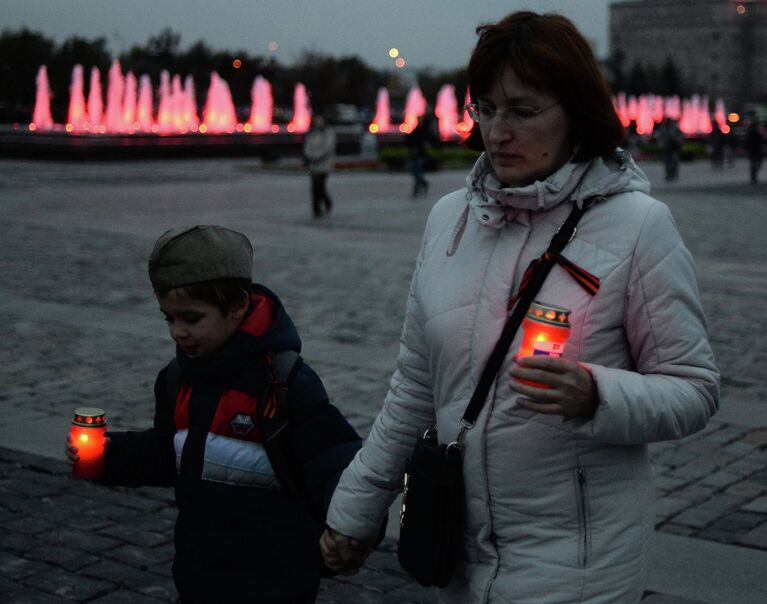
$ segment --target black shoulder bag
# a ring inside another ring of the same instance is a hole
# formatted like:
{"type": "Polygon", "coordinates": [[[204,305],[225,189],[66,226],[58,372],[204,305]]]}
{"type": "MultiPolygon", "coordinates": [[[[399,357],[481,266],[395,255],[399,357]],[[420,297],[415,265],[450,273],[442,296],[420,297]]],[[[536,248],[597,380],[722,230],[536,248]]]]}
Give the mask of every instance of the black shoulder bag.
{"type": "Polygon", "coordinates": [[[554,258],[575,236],[577,222],[597,198],[589,198],[580,208],[576,205],[555,234],[545,254],[541,256],[531,276],[518,293],[517,301],[496,345],[489,358],[461,421],[461,428],[456,440],[447,444],[439,444],[436,426],[425,433],[417,442],[413,453],[406,465],[400,521],[400,533],[398,555],[400,565],[422,585],[444,587],[449,584],[459,555],[463,526],[464,495],[462,473],[462,452],[464,433],[473,427],[493,383],[528,308],[540,289],[555,262],[554,258]]]}

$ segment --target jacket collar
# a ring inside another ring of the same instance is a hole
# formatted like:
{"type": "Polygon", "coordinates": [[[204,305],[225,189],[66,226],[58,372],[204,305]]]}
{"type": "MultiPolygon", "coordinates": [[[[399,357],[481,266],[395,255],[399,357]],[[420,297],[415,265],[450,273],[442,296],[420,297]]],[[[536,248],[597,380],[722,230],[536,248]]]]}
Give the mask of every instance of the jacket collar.
{"type": "Polygon", "coordinates": [[[481,225],[491,228],[501,228],[507,223],[521,218],[522,211],[544,212],[552,209],[569,200],[580,204],[584,199],[596,195],[608,195],[631,190],[638,190],[649,194],[649,182],[643,173],[636,165],[626,151],[617,148],[613,155],[606,160],[599,158],[584,162],[568,161],[558,170],[544,179],[522,187],[504,187],[497,177],[486,154],[481,155],[467,178],[469,205],[481,225]]]}

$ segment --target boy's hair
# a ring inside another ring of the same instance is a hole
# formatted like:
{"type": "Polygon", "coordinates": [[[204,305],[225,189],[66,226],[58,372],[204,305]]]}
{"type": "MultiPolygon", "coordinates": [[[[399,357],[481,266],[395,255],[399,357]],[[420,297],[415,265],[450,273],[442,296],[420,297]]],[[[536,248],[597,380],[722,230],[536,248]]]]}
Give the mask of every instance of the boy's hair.
{"type": "Polygon", "coordinates": [[[163,298],[171,289],[195,285],[194,290],[186,290],[191,296],[200,299],[224,300],[232,297],[227,293],[243,289],[249,291],[252,272],[253,254],[252,244],[244,234],[219,226],[200,225],[196,226],[172,229],[162,234],[155,244],[148,261],[149,276],[154,290],[163,298]],[[236,281],[234,286],[216,284],[200,285],[207,282],[236,281]],[[208,292],[194,296],[190,291],[208,292]]]}
{"type": "MultiPolygon", "coordinates": [[[[208,303],[217,307],[224,316],[239,306],[243,300],[243,294],[249,295],[251,283],[250,279],[241,279],[232,278],[228,279],[218,279],[194,283],[179,287],[191,298],[208,303]]],[[[161,290],[156,290],[156,294],[161,298],[165,298],[172,288],[161,290]]]]}

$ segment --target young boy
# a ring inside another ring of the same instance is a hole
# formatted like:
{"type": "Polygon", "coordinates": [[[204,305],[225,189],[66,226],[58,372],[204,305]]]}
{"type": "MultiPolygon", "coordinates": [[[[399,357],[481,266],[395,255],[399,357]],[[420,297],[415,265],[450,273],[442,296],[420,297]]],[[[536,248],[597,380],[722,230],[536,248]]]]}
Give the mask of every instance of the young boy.
{"type": "MultiPolygon", "coordinates": [[[[143,432],[110,432],[106,441],[103,484],[129,486],[175,486],[178,511],[175,533],[174,579],[182,602],[230,603],[243,602],[313,602],[318,590],[322,565],[318,542],[330,498],[340,474],[360,447],[360,437],[328,399],[319,377],[297,355],[301,345],[298,333],[278,298],[263,286],[251,284],[252,246],[244,235],[215,225],[169,230],[158,239],[149,259],[149,277],[177,349],[175,359],[159,373],[155,385],[156,408],[153,427],[143,432]],[[285,384],[277,383],[276,367],[296,361],[285,384]]],[[[77,449],[69,440],[67,452],[71,461],[77,461],[77,449]]]]}

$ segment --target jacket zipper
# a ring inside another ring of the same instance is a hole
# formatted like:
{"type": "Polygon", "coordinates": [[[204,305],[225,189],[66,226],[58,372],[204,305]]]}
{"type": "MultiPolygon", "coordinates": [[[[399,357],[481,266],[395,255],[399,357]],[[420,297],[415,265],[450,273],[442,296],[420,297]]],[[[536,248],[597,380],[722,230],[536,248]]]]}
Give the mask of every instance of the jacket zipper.
{"type": "Polygon", "coordinates": [[[586,567],[588,563],[590,539],[589,512],[587,484],[586,474],[583,468],[579,466],[576,471],[577,475],[578,491],[578,500],[579,514],[581,522],[581,544],[580,542],[581,553],[580,560],[582,567],[586,567]]]}

